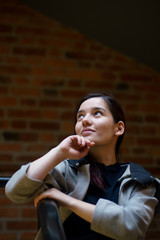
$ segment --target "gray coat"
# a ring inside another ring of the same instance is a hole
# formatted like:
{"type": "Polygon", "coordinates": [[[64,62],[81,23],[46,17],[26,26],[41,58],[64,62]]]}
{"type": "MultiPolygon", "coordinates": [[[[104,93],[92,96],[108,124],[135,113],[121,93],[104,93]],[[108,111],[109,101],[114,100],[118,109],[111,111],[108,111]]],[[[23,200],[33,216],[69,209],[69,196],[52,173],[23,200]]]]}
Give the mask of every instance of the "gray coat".
{"type": "MultiPolygon", "coordinates": [[[[124,163],[127,164],[127,169],[119,180],[121,182],[118,201],[118,204],[105,199],[98,199],[91,224],[91,228],[92,230],[107,236],[116,240],[139,240],[144,239],[147,230],[154,216],[156,206],[158,206],[158,200],[156,197],[158,189],[160,185],[160,181],[152,176],[139,165],[131,163],[124,163]]],[[[61,163],[47,175],[43,182],[31,179],[26,176],[26,171],[29,165],[29,164],[22,166],[12,177],[6,186],[6,194],[9,199],[16,203],[25,203],[33,200],[36,196],[50,187],[54,187],[73,197],[82,200],[87,192],[90,180],[89,164],[84,162],[84,158],[80,160],[66,160],[61,163]]],[[[63,207],[59,207],[60,214],[63,222],[68,217],[71,212],[63,207]]],[[[39,232],[37,236],[36,240],[42,240],[41,232],[39,232]]]]}

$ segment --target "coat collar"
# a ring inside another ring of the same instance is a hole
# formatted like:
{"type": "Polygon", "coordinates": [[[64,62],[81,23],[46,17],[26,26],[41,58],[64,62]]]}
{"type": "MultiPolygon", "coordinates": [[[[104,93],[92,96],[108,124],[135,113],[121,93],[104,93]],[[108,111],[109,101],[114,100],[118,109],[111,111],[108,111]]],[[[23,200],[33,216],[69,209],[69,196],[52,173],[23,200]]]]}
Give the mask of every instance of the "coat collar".
{"type": "Polygon", "coordinates": [[[79,168],[80,167],[83,165],[88,163],[88,159],[85,157],[82,158],[78,160],[75,160],[67,159],[68,162],[71,167],[79,168]]]}
{"type": "Polygon", "coordinates": [[[130,178],[130,180],[141,183],[142,184],[146,187],[150,185],[155,179],[150,173],[141,166],[138,164],[132,163],[134,162],[128,162],[123,164],[128,166],[127,167],[127,168],[123,175],[120,177],[119,181],[120,181],[125,178],[130,178]]]}
{"type": "MultiPolygon", "coordinates": [[[[155,196],[157,199],[159,203],[158,204],[156,207],[155,214],[159,213],[160,211],[160,180],[154,177],[146,170],[140,165],[132,162],[125,162],[127,163],[122,163],[122,165],[127,166],[127,167],[124,173],[119,179],[119,181],[121,181],[128,178],[128,182],[127,180],[126,183],[132,181],[137,182],[141,184],[145,187],[147,187],[154,182],[156,187],[156,191],[155,196]]],[[[78,160],[72,160],[68,159],[68,162],[70,166],[78,169],[79,168],[83,165],[89,163],[89,158],[85,157],[78,160]]]]}
{"type": "MultiPolygon", "coordinates": [[[[125,178],[130,178],[130,180],[136,181],[142,184],[146,187],[150,185],[155,179],[151,174],[140,165],[132,162],[126,162],[121,164],[128,167],[122,176],[119,180],[120,181],[125,178]]],[[[82,158],[78,160],[74,160],[68,159],[68,162],[71,167],[79,168],[80,167],[85,164],[89,163],[89,158],[85,157],[82,158]]]]}

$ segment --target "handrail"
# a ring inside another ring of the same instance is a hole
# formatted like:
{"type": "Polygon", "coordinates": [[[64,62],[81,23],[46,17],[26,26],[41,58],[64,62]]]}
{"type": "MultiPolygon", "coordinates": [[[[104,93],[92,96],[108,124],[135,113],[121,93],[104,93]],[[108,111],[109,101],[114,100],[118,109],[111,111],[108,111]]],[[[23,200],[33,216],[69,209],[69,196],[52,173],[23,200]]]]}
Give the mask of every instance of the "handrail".
{"type": "Polygon", "coordinates": [[[10,177],[0,177],[0,188],[4,188],[7,182],[9,181],[10,177]]]}
{"type": "MultiPolygon", "coordinates": [[[[66,239],[65,236],[62,223],[59,215],[59,211],[57,205],[57,203],[52,199],[43,199],[39,202],[37,210],[38,218],[38,227],[41,228],[42,234],[44,240],[64,240],[66,239]]],[[[9,181],[10,177],[0,177],[0,188],[5,188],[6,183],[9,181]]]]}
{"type": "Polygon", "coordinates": [[[59,211],[57,205],[57,203],[52,199],[43,199],[39,202],[38,207],[38,215],[39,227],[41,227],[41,228],[43,239],[48,240],[63,240],[67,239],[65,237],[63,226],[59,215],[59,211]]]}

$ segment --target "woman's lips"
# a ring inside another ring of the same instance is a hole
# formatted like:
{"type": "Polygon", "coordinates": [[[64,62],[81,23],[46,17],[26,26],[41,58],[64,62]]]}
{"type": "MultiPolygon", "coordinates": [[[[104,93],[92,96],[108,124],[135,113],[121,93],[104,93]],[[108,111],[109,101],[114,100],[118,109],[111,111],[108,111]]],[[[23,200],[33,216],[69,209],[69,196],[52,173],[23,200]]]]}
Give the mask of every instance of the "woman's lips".
{"type": "Polygon", "coordinates": [[[87,129],[83,129],[81,134],[84,135],[88,135],[96,131],[92,130],[94,129],[85,128],[87,129]]]}

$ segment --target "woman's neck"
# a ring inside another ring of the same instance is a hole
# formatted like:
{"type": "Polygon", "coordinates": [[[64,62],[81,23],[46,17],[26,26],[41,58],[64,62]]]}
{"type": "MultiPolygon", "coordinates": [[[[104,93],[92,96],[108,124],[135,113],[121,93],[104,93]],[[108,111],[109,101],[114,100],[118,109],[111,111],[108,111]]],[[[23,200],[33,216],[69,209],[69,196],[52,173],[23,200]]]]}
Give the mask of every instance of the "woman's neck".
{"type": "Polygon", "coordinates": [[[115,149],[109,148],[107,149],[105,145],[105,147],[101,146],[93,146],[95,147],[91,148],[90,153],[91,158],[95,159],[94,160],[94,161],[105,164],[106,166],[111,165],[116,163],[116,160],[115,149]]]}

